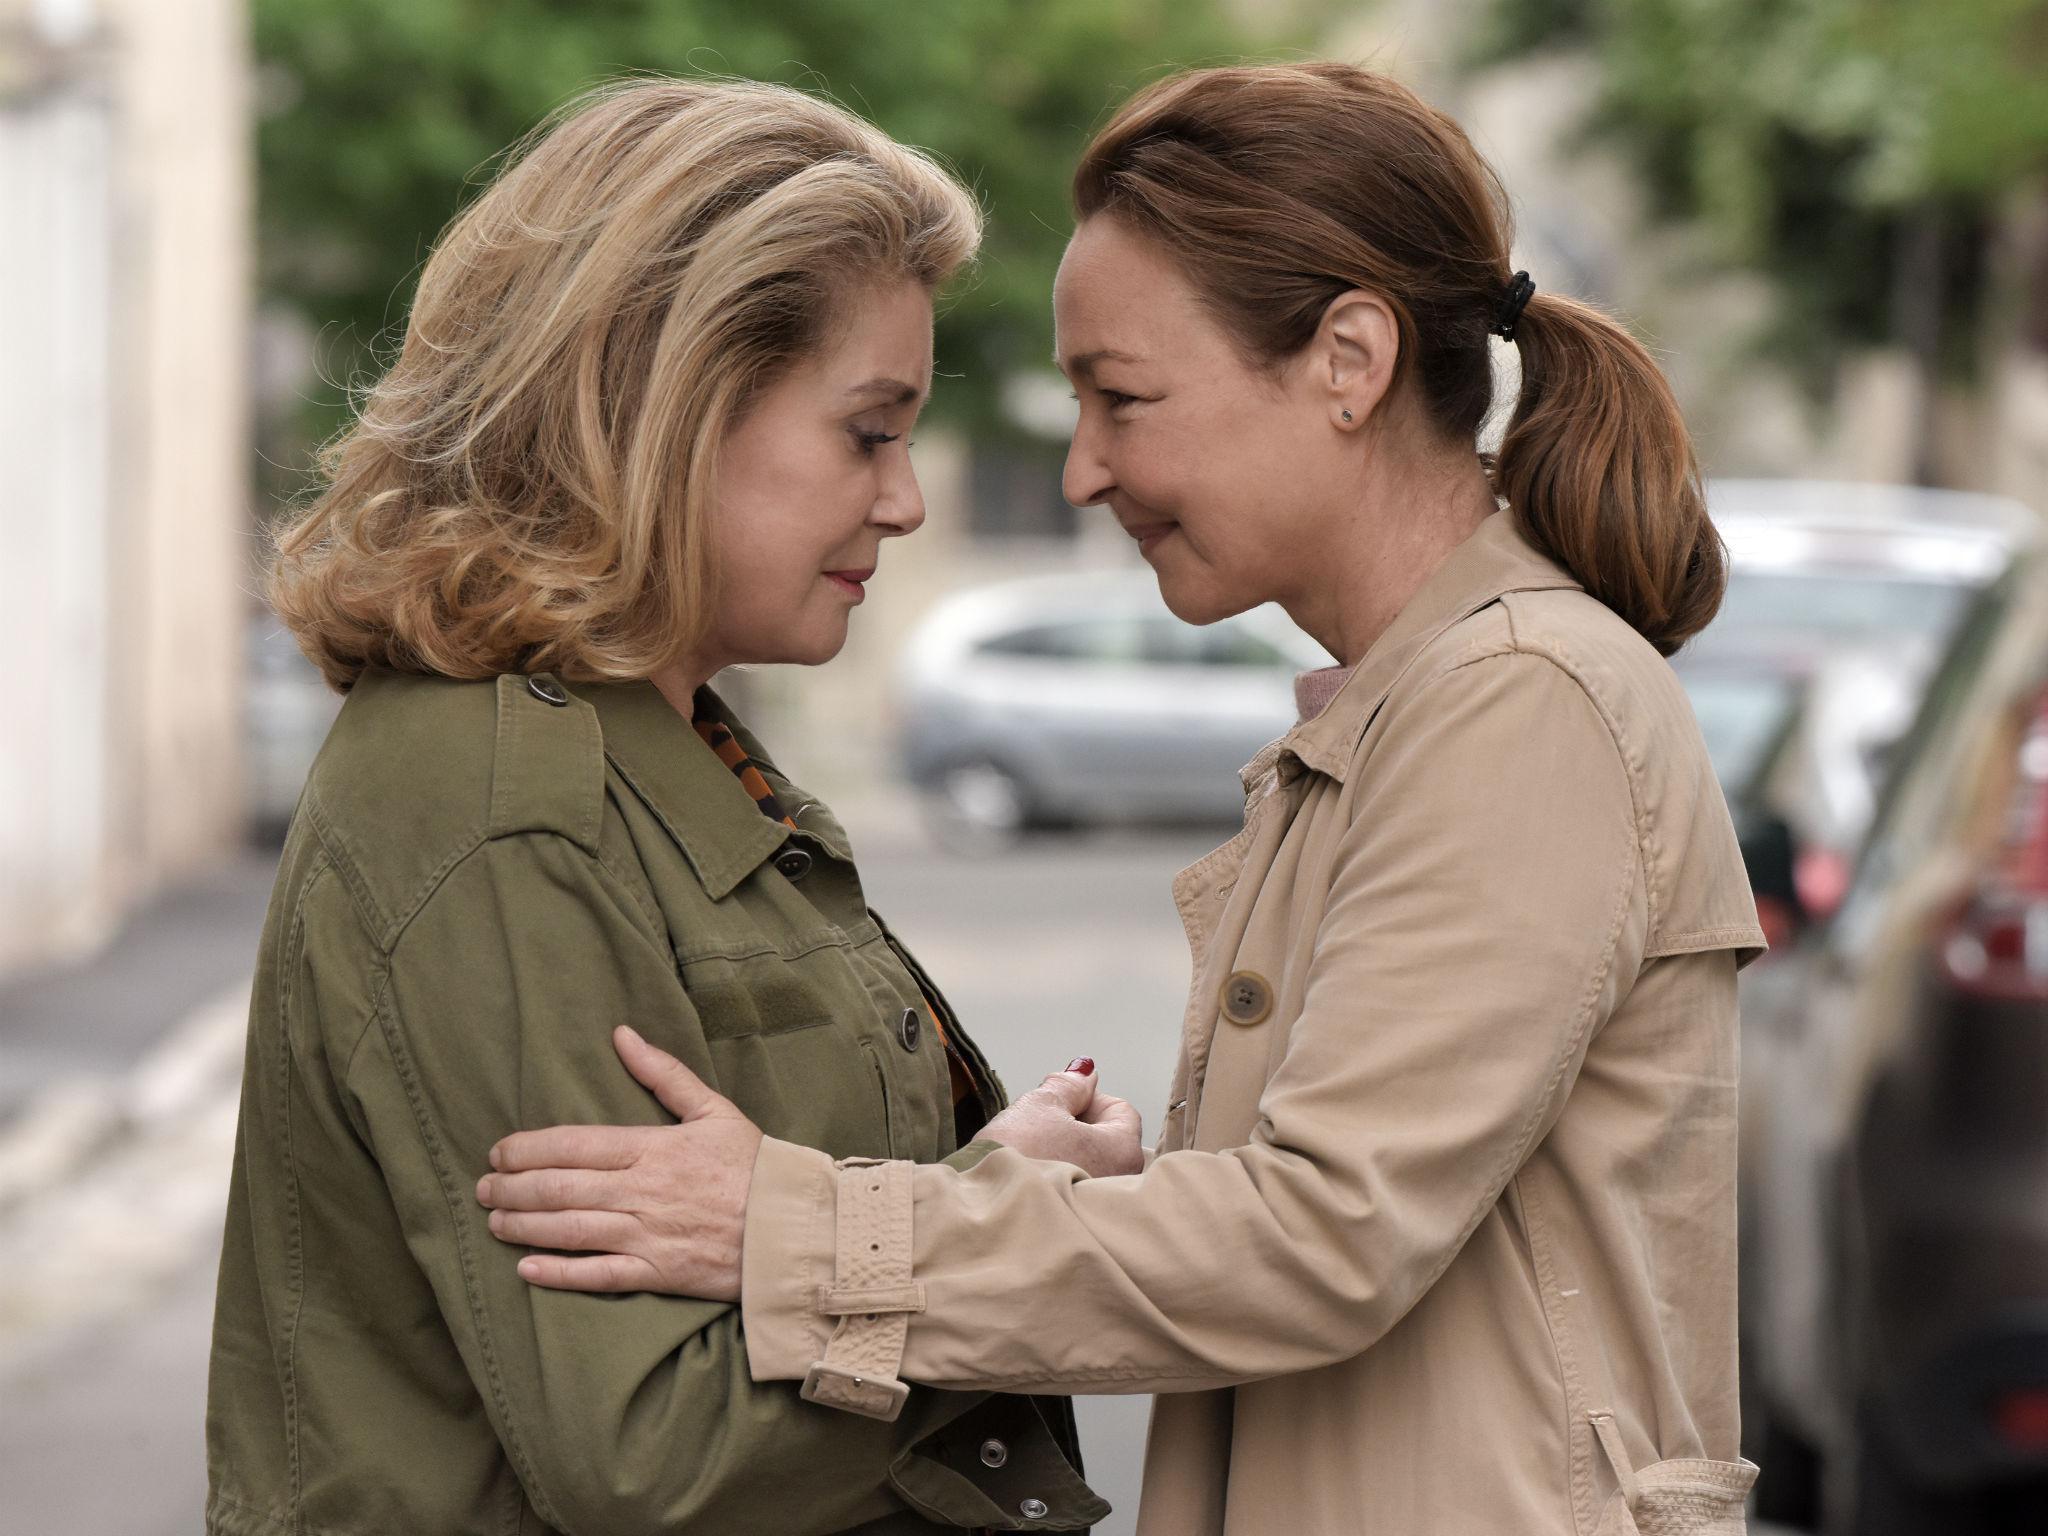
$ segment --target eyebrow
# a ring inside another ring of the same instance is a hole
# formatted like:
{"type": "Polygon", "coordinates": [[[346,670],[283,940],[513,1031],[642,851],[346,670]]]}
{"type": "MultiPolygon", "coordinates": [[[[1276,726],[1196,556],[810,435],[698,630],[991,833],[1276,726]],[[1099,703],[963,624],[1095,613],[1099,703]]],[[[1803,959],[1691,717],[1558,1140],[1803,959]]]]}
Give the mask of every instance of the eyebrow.
{"type": "Polygon", "coordinates": [[[877,376],[852,387],[846,392],[848,398],[867,396],[881,397],[887,405],[900,405],[922,400],[925,396],[925,390],[894,377],[877,376]]]}
{"type": "Polygon", "coordinates": [[[1071,378],[1074,374],[1091,375],[1096,365],[1102,361],[1134,364],[1140,361],[1138,357],[1115,349],[1103,348],[1070,358],[1063,366],[1056,356],[1053,363],[1071,378]]]}

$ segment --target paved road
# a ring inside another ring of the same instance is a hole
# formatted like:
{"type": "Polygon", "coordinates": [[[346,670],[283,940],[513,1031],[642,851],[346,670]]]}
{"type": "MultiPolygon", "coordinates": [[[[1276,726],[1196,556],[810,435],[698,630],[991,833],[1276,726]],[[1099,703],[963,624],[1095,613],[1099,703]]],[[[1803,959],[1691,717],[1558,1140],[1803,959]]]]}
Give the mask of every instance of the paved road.
{"type": "MultiPolygon", "coordinates": [[[[1187,945],[1169,892],[1173,873],[1208,852],[1230,829],[1217,834],[1093,839],[1039,844],[985,866],[927,857],[879,857],[862,863],[871,904],[886,915],[949,997],[1014,1094],[1078,1055],[1094,1056],[1105,1089],[1132,1100],[1144,1117],[1148,1138],[1163,1117],[1188,977],[1187,945]]],[[[1098,1397],[1077,1400],[1089,1480],[1117,1510],[1098,1530],[1104,1536],[1126,1536],[1136,1507],[1148,1398],[1098,1397]]]]}

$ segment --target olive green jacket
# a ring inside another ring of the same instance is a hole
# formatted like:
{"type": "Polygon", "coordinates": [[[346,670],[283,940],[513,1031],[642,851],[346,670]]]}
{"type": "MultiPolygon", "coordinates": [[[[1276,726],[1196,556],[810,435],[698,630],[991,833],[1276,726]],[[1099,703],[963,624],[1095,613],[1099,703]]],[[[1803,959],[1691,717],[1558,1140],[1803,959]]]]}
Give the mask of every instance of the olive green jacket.
{"type": "MultiPolygon", "coordinates": [[[[924,986],[981,1090],[955,1109],[943,1041],[919,1026],[921,973],[867,906],[842,832],[825,808],[768,769],[796,832],[773,822],[652,686],[582,687],[510,676],[478,684],[372,672],[354,688],[310,778],[286,845],[258,965],[214,1335],[207,1423],[210,1534],[361,1533],[365,1536],[902,1533],[969,1528],[1077,1530],[1108,1512],[1081,1480],[1067,1402],[917,1389],[892,1423],[805,1402],[796,1384],[752,1382],[737,1307],[647,1294],[600,1296],[530,1288],[473,1196],[491,1144],[509,1131],[567,1122],[661,1123],[667,1116],[615,1059],[609,1031],[628,1021],[731,1098],[772,1136],[844,1156],[976,1162],[990,1143],[957,1150],[1001,1103],[999,1084],[934,989],[924,986]]],[[[757,760],[761,748],[707,695],[757,760]]]]}

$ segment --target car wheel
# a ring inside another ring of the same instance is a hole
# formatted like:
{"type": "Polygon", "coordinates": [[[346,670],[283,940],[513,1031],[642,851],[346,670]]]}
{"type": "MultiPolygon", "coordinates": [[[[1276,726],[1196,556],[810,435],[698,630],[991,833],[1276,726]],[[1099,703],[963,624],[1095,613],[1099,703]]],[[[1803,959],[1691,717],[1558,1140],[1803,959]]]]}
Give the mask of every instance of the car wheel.
{"type": "Polygon", "coordinates": [[[1027,786],[1015,773],[990,758],[975,758],[956,763],[942,769],[925,801],[927,823],[936,840],[950,851],[983,857],[1013,845],[1032,822],[1031,797],[1027,786]]]}

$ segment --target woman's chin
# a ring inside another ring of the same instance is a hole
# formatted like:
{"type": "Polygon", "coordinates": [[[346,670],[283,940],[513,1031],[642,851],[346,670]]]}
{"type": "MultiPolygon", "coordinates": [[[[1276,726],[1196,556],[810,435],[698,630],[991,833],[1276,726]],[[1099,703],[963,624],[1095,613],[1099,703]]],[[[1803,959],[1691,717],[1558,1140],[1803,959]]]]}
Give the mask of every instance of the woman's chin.
{"type": "Polygon", "coordinates": [[[1201,579],[1202,575],[1169,568],[1155,571],[1162,599],[1169,611],[1184,622],[1195,625],[1208,625],[1245,611],[1256,604],[1228,592],[1212,582],[1201,579]]]}
{"type": "Polygon", "coordinates": [[[792,638],[787,647],[787,653],[775,659],[785,664],[812,666],[822,665],[836,658],[845,647],[848,637],[848,625],[842,615],[837,622],[819,626],[811,632],[792,638]]]}

